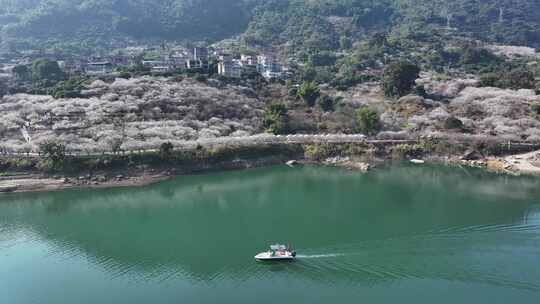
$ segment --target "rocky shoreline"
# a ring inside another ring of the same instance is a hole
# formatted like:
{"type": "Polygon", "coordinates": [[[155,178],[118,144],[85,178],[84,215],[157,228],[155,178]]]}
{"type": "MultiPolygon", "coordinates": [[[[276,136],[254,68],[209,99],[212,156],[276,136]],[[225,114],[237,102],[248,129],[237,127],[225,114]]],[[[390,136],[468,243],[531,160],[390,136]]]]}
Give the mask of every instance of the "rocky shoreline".
{"type": "Polygon", "coordinates": [[[147,186],[174,178],[178,176],[219,171],[247,169],[282,164],[287,160],[283,157],[266,157],[254,160],[236,160],[223,162],[216,164],[200,164],[189,167],[155,168],[150,167],[119,171],[104,171],[81,174],[74,176],[67,176],[39,174],[31,172],[0,176],[0,194],[5,193],[43,192],[67,190],[72,189],[93,189],[147,186]]]}
{"type": "Polygon", "coordinates": [[[121,174],[113,176],[107,176],[106,174],[92,175],[88,175],[76,177],[53,177],[42,175],[36,175],[30,174],[26,175],[4,176],[0,181],[0,193],[44,192],[74,189],[91,188],[106,188],[129,187],[144,186],[167,180],[173,176],[168,172],[156,172],[152,174],[145,172],[132,172],[128,175],[121,174]]]}
{"type": "MultiPolygon", "coordinates": [[[[165,169],[151,168],[141,168],[123,171],[87,173],[75,176],[52,176],[28,172],[9,175],[0,176],[0,193],[47,192],[74,189],[92,189],[146,186],[168,180],[177,176],[227,170],[238,170],[284,164],[293,167],[300,165],[320,165],[338,167],[353,171],[366,172],[374,168],[376,164],[386,161],[383,159],[366,161],[352,157],[345,157],[337,156],[318,161],[303,159],[287,161],[284,157],[270,157],[253,160],[241,160],[229,161],[211,165],[200,164],[189,168],[169,168],[165,169]]],[[[540,175],[540,151],[501,157],[482,157],[478,155],[467,154],[461,157],[445,158],[433,156],[422,159],[409,159],[411,163],[418,165],[426,163],[433,163],[480,168],[497,173],[515,175],[540,175]]]]}

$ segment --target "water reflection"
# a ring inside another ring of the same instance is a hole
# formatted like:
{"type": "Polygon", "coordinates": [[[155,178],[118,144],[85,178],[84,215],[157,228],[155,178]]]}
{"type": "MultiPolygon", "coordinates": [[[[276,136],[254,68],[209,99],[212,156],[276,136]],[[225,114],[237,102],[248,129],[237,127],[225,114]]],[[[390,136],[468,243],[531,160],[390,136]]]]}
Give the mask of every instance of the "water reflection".
{"type": "Polygon", "coordinates": [[[32,235],[31,242],[47,243],[49,255],[70,259],[83,257],[93,265],[107,272],[111,278],[125,277],[135,281],[168,281],[176,279],[187,280],[195,284],[211,284],[224,281],[243,282],[255,278],[269,278],[283,276],[327,284],[375,284],[412,279],[434,279],[464,282],[476,282],[540,291],[540,271],[531,268],[530,260],[540,254],[540,229],[538,200],[540,195],[536,180],[528,178],[510,178],[487,174],[480,171],[433,167],[398,166],[388,170],[379,170],[366,175],[336,169],[307,167],[298,169],[276,168],[198,176],[188,176],[148,188],[81,191],[7,196],[0,203],[0,244],[9,244],[8,240],[19,239],[21,234],[32,235]],[[301,254],[299,263],[274,265],[255,263],[252,256],[273,242],[288,242],[296,245],[301,254]]]}

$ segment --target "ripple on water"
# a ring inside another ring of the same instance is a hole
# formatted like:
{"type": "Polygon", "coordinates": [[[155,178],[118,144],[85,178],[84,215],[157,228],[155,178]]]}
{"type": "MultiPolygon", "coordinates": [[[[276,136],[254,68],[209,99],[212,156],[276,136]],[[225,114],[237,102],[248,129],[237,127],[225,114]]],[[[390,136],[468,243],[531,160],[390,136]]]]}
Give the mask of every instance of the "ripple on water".
{"type": "Polygon", "coordinates": [[[404,279],[439,279],[460,282],[477,282],[486,284],[538,291],[540,291],[540,282],[534,279],[539,275],[540,271],[530,269],[529,264],[520,262],[519,254],[526,260],[540,255],[540,240],[535,241],[523,233],[540,234],[540,225],[503,225],[495,224],[464,227],[453,227],[405,237],[368,241],[326,248],[315,248],[299,250],[298,261],[292,269],[302,276],[323,282],[332,281],[332,278],[341,278],[353,282],[392,282],[404,279]],[[483,257],[489,253],[493,263],[498,261],[502,264],[510,259],[516,262],[510,267],[523,269],[522,275],[508,275],[498,267],[483,262],[483,257]],[[510,244],[502,246],[497,242],[502,238],[508,239],[510,244]]]}

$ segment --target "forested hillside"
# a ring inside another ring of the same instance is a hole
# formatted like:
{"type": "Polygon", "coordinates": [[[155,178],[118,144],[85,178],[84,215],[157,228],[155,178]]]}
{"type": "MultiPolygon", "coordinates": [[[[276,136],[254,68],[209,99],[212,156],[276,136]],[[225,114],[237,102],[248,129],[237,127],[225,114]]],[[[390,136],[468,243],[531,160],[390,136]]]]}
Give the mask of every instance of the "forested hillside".
{"type": "Polygon", "coordinates": [[[110,43],[112,39],[144,39],[167,40],[193,39],[198,40],[209,39],[214,40],[230,36],[244,31],[251,17],[249,1],[227,0],[65,0],[0,0],[0,24],[2,28],[2,37],[4,41],[22,42],[32,44],[45,41],[56,45],[72,42],[92,47],[110,43]]]}
{"type": "Polygon", "coordinates": [[[294,47],[322,49],[335,49],[340,47],[340,37],[357,38],[379,31],[406,33],[425,32],[430,29],[448,29],[460,34],[495,42],[540,47],[540,2],[536,0],[315,0],[86,0],[0,0],[0,23],[3,41],[20,45],[41,43],[60,44],[67,42],[74,42],[84,45],[106,44],[114,38],[177,40],[187,39],[204,40],[217,40],[243,33],[244,41],[250,44],[267,45],[279,43],[294,47]]]}

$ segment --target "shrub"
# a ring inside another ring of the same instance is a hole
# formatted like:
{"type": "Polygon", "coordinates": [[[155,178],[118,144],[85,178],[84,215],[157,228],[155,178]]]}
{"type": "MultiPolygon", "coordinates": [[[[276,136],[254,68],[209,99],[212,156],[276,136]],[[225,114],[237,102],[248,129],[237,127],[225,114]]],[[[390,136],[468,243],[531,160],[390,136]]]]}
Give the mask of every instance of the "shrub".
{"type": "Polygon", "coordinates": [[[511,89],[534,89],[536,85],[535,77],[533,73],[527,70],[520,69],[516,69],[504,74],[505,86],[511,89]]]}
{"type": "Polygon", "coordinates": [[[171,142],[168,142],[161,144],[159,150],[159,154],[162,159],[168,159],[172,156],[174,147],[172,143],[171,142]]]}
{"type": "Polygon", "coordinates": [[[207,80],[207,76],[203,74],[196,74],[194,77],[195,80],[199,82],[206,82],[207,80]]]}
{"type": "Polygon", "coordinates": [[[327,52],[321,52],[314,54],[310,55],[309,60],[311,65],[316,66],[329,66],[334,65],[336,61],[336,57],[334,54],[327,52]]]}
{"type": "Polygon", "coordinates": [[[298,96],[304,100],[309,107],[313,107],[315,104],[317,99],[320,95],[320,90],[318,86],[315,83],[311,82],[304,82],[300,87],[298,91],[298,96]]]}
{"type": "Polygon", "coordinates": [[[444,122],[444,128],[450,130],[454,130],[452,129],[458,130],[462,130],[463,128],[463,122],[459,119],[455,117],[451,116],[452,117],[448,117],[444,122]]]}
{"type": "Polygon", "coordinates": [[[62,143],[57,142],[53,141],[46,141],[39,145],[41,158],[42,158],[39,164],[39,168],[46,171],[50,171],[59,170],[63,168],[66,157],[66,146],[62,143]]]}
{"type": "Polygon", "coordinates": [[[540,115],[540,103],[535,103],[531,105],[531,110],[532,110],[534,114],[539,115],[540,115]]]}
{"type": "Polygon", "coordinates": [[[486,49],[482,48],[477,48],[469,46],[464,49],[460,59],[460,64],[465,65],[491,65],[499,63],[501,59],[486,49]]]}
{"type": "Polygon", "coordinates": [[[502,70],[497,73],[486,73],[481,75],[479,85],[482,87],[496,87],[506,89],[535,89],[535,77],[533,73],[527,70],[517,69],[509,72],[502,70]]]}
{"type": "Polygon", "coordinates": [[[89,79],[82,77],[75,77],[68,80],[59,82],[55,86],[51,91],[51,95],[55,98],[74,98],[81,97],[81,91],[83,90],[86,83],[89,79]]]}
{"type": "Polygon", "coordinates": [[[277,102],[278,103],[273,103],[265,110],[264,114],[263,125],[267,132],[275,134],[284,134],[289,131],[288,114],[288,109],[285,103],[277,102]]]}
{"type": "Polygon", "coordinates": [[[479,86],[484,87],[498,87],[499,79],[500,81],[500,76],[494,73],[487,73],[480,75],[480,77],[479,86]]]}
{"type": "Polygon", "coordinates": [[[294,97],[298,96],[298,88],[296,87],[290,87],[292,88],[288,89],[288,94],[289,96],[294,97]]]}
{"type": "Polygon", "coordinates": [[[427,94],[428,95],[424,86],[422,85],[420,85],[415,87],[415,95],[421,96],[422,97],[427,98],[427,94]]]}
{"type": "Polygon", "coordinates": [[[323,95],[319,97],[316,102],[319,107],[325,112],[330,112],[334,111],[335,107],[335,100],[331,97],[327,95],[323,95]]]}
{"type": "Polygon", "coordinates": [[[358,130],[363,133],[370,135],[372,135],[378,131],[380,127],[380,119],[378,114],[375,110],[368,107],[363,107],[357,111],[357,122],[358,130]]]}
{"type": "Polygon", "coordinates": [[[403,157],[417,157],[422,155],[427,152],[425,146],[421,144],[401,144],[396,146],[392,149],[394,156],[403,157]]]}
{"type": "Polygon", "coordinates": [[[123,79],[131,79],[132,76],[131,73],[124,71],[120,73],[117,77],[123,79]]]}
{"type": "Polygon", "coordinates": [[[326,159],[329,157],[336,155],[337,151],[337,146],[336,146],[332,144],[314,144],[312,145],[308,145],[304,146],[304,153],[306,158],[310,160],[316,160],[318,161],[326,159]]]}

